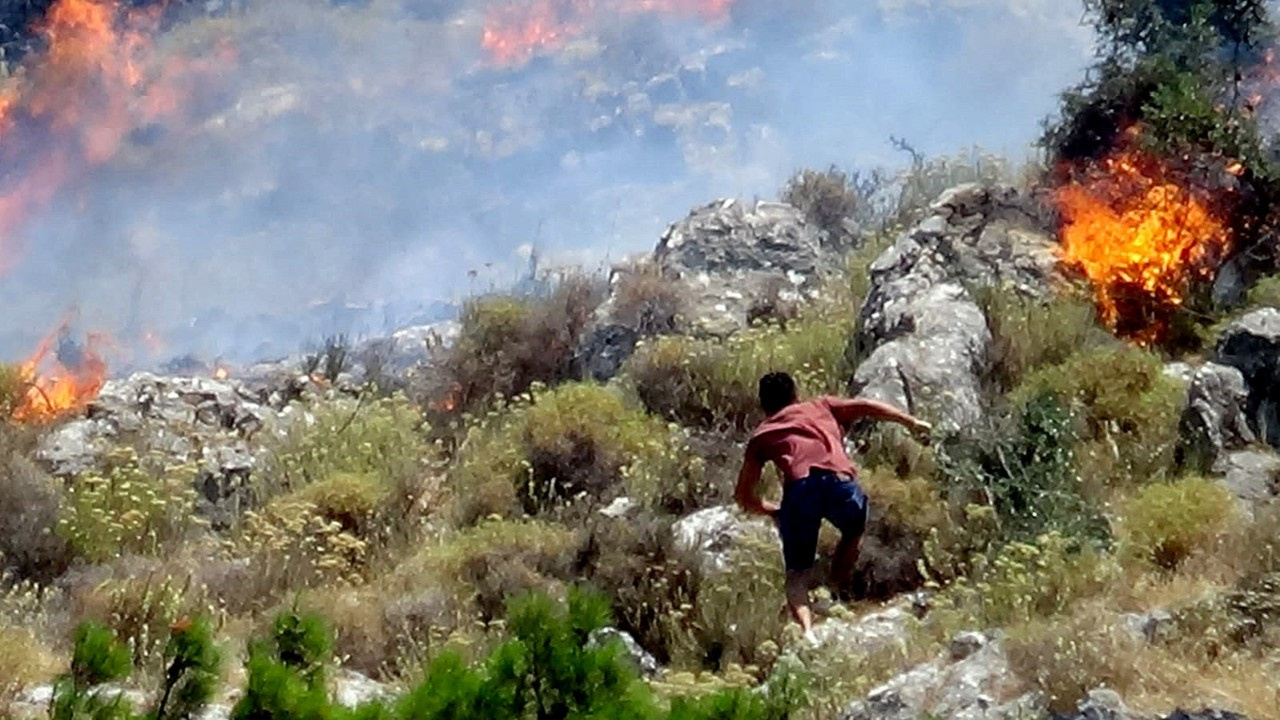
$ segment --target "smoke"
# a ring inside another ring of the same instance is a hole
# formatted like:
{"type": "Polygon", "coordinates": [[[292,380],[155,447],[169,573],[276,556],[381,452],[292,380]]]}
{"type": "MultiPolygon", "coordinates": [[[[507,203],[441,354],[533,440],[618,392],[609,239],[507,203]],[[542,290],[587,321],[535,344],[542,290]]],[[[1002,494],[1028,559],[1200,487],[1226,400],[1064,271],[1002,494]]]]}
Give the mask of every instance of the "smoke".
{"type": "Polygon", "coordinates": [[[71,178],[20,227],[22,252],[0,280],[0,357],[21,358],[73,306],[83,328],[108,332],[137,365],[183,353],[246,360],[292,351],[324,332],[373,332],[440,316],[444,304],[518,279],[530,245],[555,262],[576,261],[589,267],[651,248],[665,226],[713,197],[772,197],[790,172],[801,166],[897,164],[889,135],[904,137],[926,153],[942,153],[973,145],[1020,156],[1064,87],[1080,79],[1092,40],[1079,24],[1080,8],[1049,0],[848,3],[840,0],[714,0],[721,12],[674,12],[692,3],[572,0],[574,32],[525,52],[496,57],[484,40],[509,4],[476,0],[238,0],[167,23],[154,42],[161,62],[228,44],[235,56],[201,76],[199,91],[186,99],[181,126],[163,122],[132,129],[118,153],[71,178]]]}

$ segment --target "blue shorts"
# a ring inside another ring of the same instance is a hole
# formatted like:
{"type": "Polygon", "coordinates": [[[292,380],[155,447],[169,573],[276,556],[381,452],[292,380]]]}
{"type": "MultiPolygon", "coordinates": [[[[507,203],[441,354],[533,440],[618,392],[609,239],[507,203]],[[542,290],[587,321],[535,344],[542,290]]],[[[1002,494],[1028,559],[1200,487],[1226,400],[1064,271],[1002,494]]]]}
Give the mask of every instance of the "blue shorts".
{"type": "Polygon", "coordinates": [[[823,518],[829,521],[847,538],[859,537],[865,529],[868,510],[868,498],[856,480],[827,470],[815,469],[807,477],[786,483],[780,508],[775,514],[781,539],[786,571],[806,571],[814,566],[820,528],[823,518]]]}

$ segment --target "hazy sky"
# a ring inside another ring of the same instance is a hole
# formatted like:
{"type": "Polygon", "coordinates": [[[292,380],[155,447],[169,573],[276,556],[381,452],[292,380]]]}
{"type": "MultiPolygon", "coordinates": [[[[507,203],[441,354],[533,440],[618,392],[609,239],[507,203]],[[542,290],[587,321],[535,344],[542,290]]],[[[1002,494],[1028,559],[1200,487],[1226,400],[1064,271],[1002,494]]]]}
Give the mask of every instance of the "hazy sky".
{"type": "MultiPolygon", "coordinates": [[[[591,265],[652,248],[666,225],[717,196],[770,197],[796,167],[836,164],[848,168],[899,164],[905,159],[888,141],[894,135],[933,155],[973,146],[1021,157],[1065,87],[1080,80],[1092,48],[1077,4],[1058,0],[739,0],[727,20],[622,13],[587,19],[568,45],[514,66],[495,65],[480,44],[494,4],[483,0],[379,0],[337,7],[324,0],[250,0],[241,16],[176,24],[156,44],[165,56],[210,55],[217,42],[229,41],[237,60],[218,66],[185,100],[183,116],[133,134],[119,156],[75,173],[51,204],[33,212],[22,230],[25,252],[0,285],[0,354],[14,357],[74,304],[86,325],[127,336],[148,329],[170,339],[170,349],[214,354],[285,339],[290,330],[238,321],[263,316],[295,317],[313,303],[454,300],[478,285],[514,278],[531,243],[553,260],[591,265]]],[[[41,139],[52,153],[62,141],[56,133],[41,139]]]]}

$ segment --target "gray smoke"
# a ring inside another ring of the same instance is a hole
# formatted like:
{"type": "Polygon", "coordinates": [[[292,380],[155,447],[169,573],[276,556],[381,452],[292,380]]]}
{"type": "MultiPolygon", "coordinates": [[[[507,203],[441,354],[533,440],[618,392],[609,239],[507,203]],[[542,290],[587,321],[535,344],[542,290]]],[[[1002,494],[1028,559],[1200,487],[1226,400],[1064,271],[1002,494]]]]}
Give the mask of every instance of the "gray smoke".
{"type": "Polygon", "coordinates": [[[325,332],[371,333],[437,317],[469,293],[509,285],[523,273],[531,246],[553,262],[593,267],[651,247],[664,227],[693,207],[720,196],[770,197],[794,169],[804,166],[862,167],[900,163],[888,137],[901,136],[926,153],[947,153],[973,144],[1014,156],[1022,155],[1063,88],[1079,79],[1091,45],[1077,6],[1055,0],[946,1],[738,0],[727,22],[637,14],[601,16],[566,47],[513,67],[494,67],[479,44],[489,3],[478,0],[380,0],[338,4],[324,0],[243,0],[218,6],[221,12],[172,24],[158,42],[175,53],[228,35],[239,59],[194,99],[198,120],[191,128],[147,128],[114,160],[79,177],[24,229],[25,257],[0,283],[0,355],[21,358],[70,306],[78,309],[80,327],[112,333],[137,365],[182,353],[241,360],[290,352],[325,332]],[[163,350],[151,353],[139,339],[148,331],[165,340],[163,350]]]}

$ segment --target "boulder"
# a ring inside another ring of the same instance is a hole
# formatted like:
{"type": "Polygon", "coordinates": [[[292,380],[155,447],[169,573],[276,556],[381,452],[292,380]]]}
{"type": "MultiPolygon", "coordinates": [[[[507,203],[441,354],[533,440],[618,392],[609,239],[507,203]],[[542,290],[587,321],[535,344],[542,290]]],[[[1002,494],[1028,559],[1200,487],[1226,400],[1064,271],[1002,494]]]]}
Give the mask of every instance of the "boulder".
{"type": "Polygon", "coordinates": [[[1073,714],[1055,716],[1054,720],[1139,720],[1138,716],[1131,712],[1120,695],[1113,690],[1105,688],[1099,688],[1089,692],[1087,696],[1078,703],[1077,711],[1073,714]]]}
{"type": "Polygon", "coordinates": [[[1246,411],[1249,426],[1259,439],[1274,447],[1280,448],[1280,310],[1268,307],[1251,311],[1229,325],[1217,342],[1214,362],[1234,368],[1240,372],[1247,392],[1246,411]]]}
{"type": "Polygon", "coordinates": [[[1000,642],[981,633],[965,633],[956,638],[949,648],[933,660],[913,668],[871,691],[864,700],[854,703],[839,716],[844,720],[923,720],[934,716],[951,720],[987,720],[1041,717],[1044,713],[1039,700],[1034,694],[1024,692],[1023,684],[1012,671],[1000,642]]]}
{"type": "Polygon", "coordinates": [[[1190,454],[1199,464],[1212,465],[1227,452],[1245,447],[1258,439],[1248,421],[1249,394],[1244,375],[1235,367],[1214,363],[1207,363],[1193,371],[1187,390],[1186,402],[1181,421],[1184,454],[1190,454]]]}
{"type": "Polygon", "coordinates": [[[778,305],[797,305],[817,297],[823,279],[840,258],[822,244],[819,233],[794,206],[775,202],[746,203],[724,198],[694,210],[685,218],[669,226],[651,256],[614,268],[610,278],[610,294],[594,316],[578,348],[578,360],[585,373],[601,381],[614,376],[643,337],[674,331],[700,336],[725,336],[749,326],[754,318],[778,310],[778,305]],[[628,274],[641,271],[658,274],[678,298],[679,318],[652,319],[619,302],[628,274]]]}
{"type": "Polygon", "coordinates": [[[991,338],[984,316],[969,289],[980,286],[1004,286],[1029,295],[1048,294],[1059,270],[1053,236],[1035,207],[1010,187],[968,184],[943,192],[923,221],[897,239],[870,267],[871,288],[860,311],[860,331],[854,343],[861,361],[849,391],[887,402],[934,420],[941,428],[954,431],[969,426],[981,418],[981,378],[987,367],[986,351],[991,338]]]}
{"type": "Polygon", "coordinates": [[[1236,497],[1242,510],[1247,516],[1251,516],[1256,508],[1263,504],[1270,502],[1280,495],[1280,456],[1269,450],[1250,449],[1228,453],[1219,459],[1212,468],[1213,472],[1221,477],[1222,484],[1236,497]]]}
{"type": "Polygon", "coordinates": [[[719,506],[698,511],[677,521],[672,527],[676,545],[686,551],[695,552],[700,559],[703,572],[710,574],[721,572],[727,569],[732,550],[751,538],[777,543],[776,533],[766,520],[745,517],[729,506],[719,506]]]}

